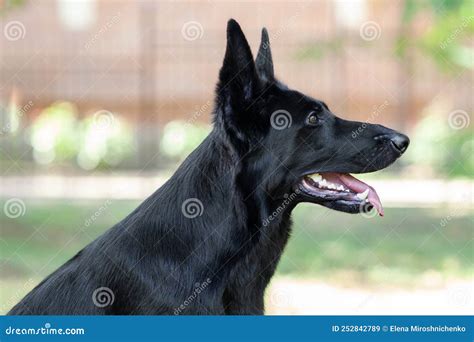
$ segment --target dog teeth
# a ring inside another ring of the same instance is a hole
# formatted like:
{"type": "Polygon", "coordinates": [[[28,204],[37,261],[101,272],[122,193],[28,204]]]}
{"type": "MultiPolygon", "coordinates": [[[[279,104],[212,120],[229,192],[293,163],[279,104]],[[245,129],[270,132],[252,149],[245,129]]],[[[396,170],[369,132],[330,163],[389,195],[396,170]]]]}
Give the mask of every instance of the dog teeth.
{"type": "Polygon", "coordinates": [[[316,182],[320,182],[323,178],[322,177],[319,173],[317,173],[313,174],[309,175],[309,176],[312,180],[316,182]]]}
{"type": "Polygon", "coordinates": [[[317,184],[319,188],[335,190],[343,192],[350,192],[350,190],[345,188],[342,184],[333,183],[328,181],[322,177],[322,175],[318,173],[314,173],[307,176],[308,177],[317,184]]]}
{"type": "Polygon", "coordinates": [[[356,194],[356,197],[361,200],[363,200],[367,199],[369,193],[369,189],[366,189],[364,192],[356,194]]]}

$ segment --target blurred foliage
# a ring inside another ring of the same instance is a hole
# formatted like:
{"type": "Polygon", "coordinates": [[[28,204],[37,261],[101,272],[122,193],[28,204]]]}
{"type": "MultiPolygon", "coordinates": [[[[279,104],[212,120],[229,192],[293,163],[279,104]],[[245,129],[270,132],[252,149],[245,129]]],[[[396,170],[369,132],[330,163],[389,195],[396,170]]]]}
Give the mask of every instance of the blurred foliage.
{"type": "MultiPolygon", "coordinates": [[[[474,68],[474,49],[468,45],[474,31],[474,2],[470,0],[405,0],[402,7],[398,35],[395,40],[393,54],[403,60],[407,57],[407,52],[417,50],[433,59],[442,71],[448,71],[458,68],[474,68]],[[419,34],[415,34],[411,28],[420,15],[431,15],[431,24],[429,28],[419,34]]],[[[336,35],[334,38],[307,44],[297,53],[296,58],[301,59],[319,59],[329,54],[341,54],[345,43],[344,35],[336,35]]],[[[374,46],[364,41],[359,42],[367,47],[374,46]]]]}
{"type": "Polygon", "coordinates": [[[54,161],[60,162],[73,158],[77,152],[78,144],[78,139],[76,127],[78,123],[76,109],[71,103],[63,102],[53,104],[49,107],[45,108],[31,126],[30,142],[34,150],[34,159],[41,164],[48,164],[54,161]]]}
{"type": "Polygon", "coordinates": [[[418,48],[427,55],[431,57],[441,69],[445,71],[454,69],[452,67],[470,68],[474,68],[474,51],[472,47],[469,48],[467,39],[474,33],[474,4],[472,0],[405,0],[402,16],[402,28],[400,36],[398,38],[398,52],[401,57],[405,56],[407,49],[412,48],[418,48]],[[432,17],[433,22],[428,30],[424,32],[418,38],[408,29],[416,19],[418,14],[423,11],[428,12],[432,17]]]}
{"type": "Polygon", "coordinates": [[[455,113],[457,117],[446,118],[446,110],[435,103],[425,109],[424,117],[416,124],[411,135],[412,144],[407,151],[406,157],[414,166],[428,168],[434,173],[450,177],[460,176],[474,178],[474,172],[474,136],[472,130],[469,126],[469,115],[465,112],[455,113]],[[463,120],[464,124],[460,125],[454,120],[463,120]]]}
{"type": "MultiPolygon", "coordinates": [[[[403,9],[400,32],[397,42],[396,55],[404,61],[409,50],[417,49],[434,60],[439,69],[444,72],[452,72],[461,69],[472,69],[474,65],[474,50],[469,44],[474,32],[474,2],[470,0],[405,0],[403,9]],[[432,23],[428,29],[417,36],[412,32],[411,27],[422,12],[431,16],[432,23]]],[[[434,103],[425,109],[425,115],[416,125],[411,136],[413,142],[407,155],[414,165],[428,167],[435,173],[450,177],[457,176],[474,177],[474,157],[473,153],[474,141],[473,133],[470,127],[470,113],[462,112],[456,114],[457,118],[445,116],[449,109],[440,110],[443,106],[438,103],[434,103]],[[464,121],[464,125],[459,126],[455,120],[464,121]]]]}
{"type": "Polygon", "coordinates": [[[24,4],[25,2],[25,0],[3,0],[5,1],[0,1],[0,15],[6,14],[5,13],[8,11],[15,8],[16,7],[18,7],[24,4]]]}
{"type": "Polygon", "coordinates": [[[115,116],[106,116],[107,120],[105,124],[98,122],[98,116],[94,117],[88,117],[82,120],[79,131],[80,133],[80,145],[77,157],[78,164],[84,169],[88,170],[96,168],[102,164],[110,166],[117,166],[125,157],[130,156],[133,149],[134,140],[132,137],[131,129],[115,116]]]}
{"type": "Polygon", "coordinates": [[[123,120],[109,112],[103,111],[97,112],[93,115],[79,120],[77,108],[69,102],[57,102],[43,110],[30,127],[30,142],[33,148],[35,161],[41,164],[48,164],[75,160],[80,167],[87,170],[94,169],[104,165],[115,166],[132,153],[134,141],[130,129],[123,120]]]}
{"type": "Polygon", "coordinates": [[[332,39],[332,40],[306,44],[303,48],[298,51],[295,58],[302,60],[313,59],[320,59],[329,53],[333,54],[334,53],[339,54],[343,51],[344,41],[339,37],[332,39]]]}
{"type": "MultiPolygon", "coordinates": [[[[25,130],[9,131],[10,136],[16,137],[15,141],[19,142],[26,138],[33,149],[33,158],[36,163],[43,165],[59,165],[74,164],[85,170],[91,170],[109,166],[114,167],[123,162],[129,162],[136,147],[136,139],[140,138],[135,135],[131,127],[120,117],[110,112],[103,110],[82,117],[75,105],[69,102],[57,102],[44,109],[40,113],[25,130]]],[[[182,160],[194,150],[210,132],[210,125],[180,121],[171,121],[165,125],[158,139],[161,160],[173,164],[182,160]]],[[[15,127],[19,126],[24,116],[15,114],[15,127]]],[[[13,126],[11,122],[7,127],[13,126]]]]}
{"type": "Polygon", "coordinates": [[[209,133],[210,129],[210,125],[198,124],[191,124],[186,121],[171,121],[164,126],[160,144],[160,149],[163,154],[168,157],[175,160],[179,160],[183,159],[199,145],[209,133]]]}

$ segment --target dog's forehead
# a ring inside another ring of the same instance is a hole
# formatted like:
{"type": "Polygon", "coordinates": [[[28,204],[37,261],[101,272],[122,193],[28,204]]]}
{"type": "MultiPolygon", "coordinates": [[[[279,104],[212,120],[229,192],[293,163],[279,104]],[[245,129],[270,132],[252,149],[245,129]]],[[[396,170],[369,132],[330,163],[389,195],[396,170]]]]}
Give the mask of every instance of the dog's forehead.
{"type": "Polygon", "coordinates": [[[296,109],[302,109],[300,110],[310,109],[318,106],[319,105],[327,108],[327,106],[322,100],[316,99],[311,96],[294,89],[292,89],[280,82],[276,82],[274,85],[273,97],[276,102],[283,106],[288,105],[292,105],[296,109]]]}
{"type": "Polygon", "coordinates": [[[304,108],[312,107],[323,104],[321,103],[323,102],[310,96],[295,90],[291,92],[291,97],[303,108],[304,108]]]}

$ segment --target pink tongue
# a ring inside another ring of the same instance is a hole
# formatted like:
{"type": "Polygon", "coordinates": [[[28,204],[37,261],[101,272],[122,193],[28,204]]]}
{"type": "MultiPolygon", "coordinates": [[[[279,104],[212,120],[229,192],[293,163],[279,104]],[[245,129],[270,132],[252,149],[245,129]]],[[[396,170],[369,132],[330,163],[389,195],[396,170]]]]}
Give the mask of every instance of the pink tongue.
{"type": "Polygon", "coordinates": [[[380,200],[374,188],[365,183],[361,181],[349,174],[337,174],[339,178],[349,189],[358,193],[364,192],[367,188],[370,190],[367,198],[370,203],[375,207],[378,212],[380,216],[384,216],[384,211],[380,200]]]}

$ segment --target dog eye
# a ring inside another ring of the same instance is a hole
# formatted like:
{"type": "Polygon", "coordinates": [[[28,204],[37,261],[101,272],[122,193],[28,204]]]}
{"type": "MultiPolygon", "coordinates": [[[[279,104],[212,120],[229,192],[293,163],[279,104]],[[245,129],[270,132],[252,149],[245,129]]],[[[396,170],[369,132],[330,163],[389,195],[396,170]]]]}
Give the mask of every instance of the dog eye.
{"type": "Polygon", "coordinates": [[[310,113],[307,118],[307,124],[309,125],[313,125],[313,126],[318,124],[319,123],[319,119],[316,113],[314,111],[310,113]]]}
{"type": "Polygon", "coordinates": [[[314,107],[314,111],[318,113],[319,113],[323,112],[324,108],[323,105],[319,104],[318,104],[314,107]]]}

